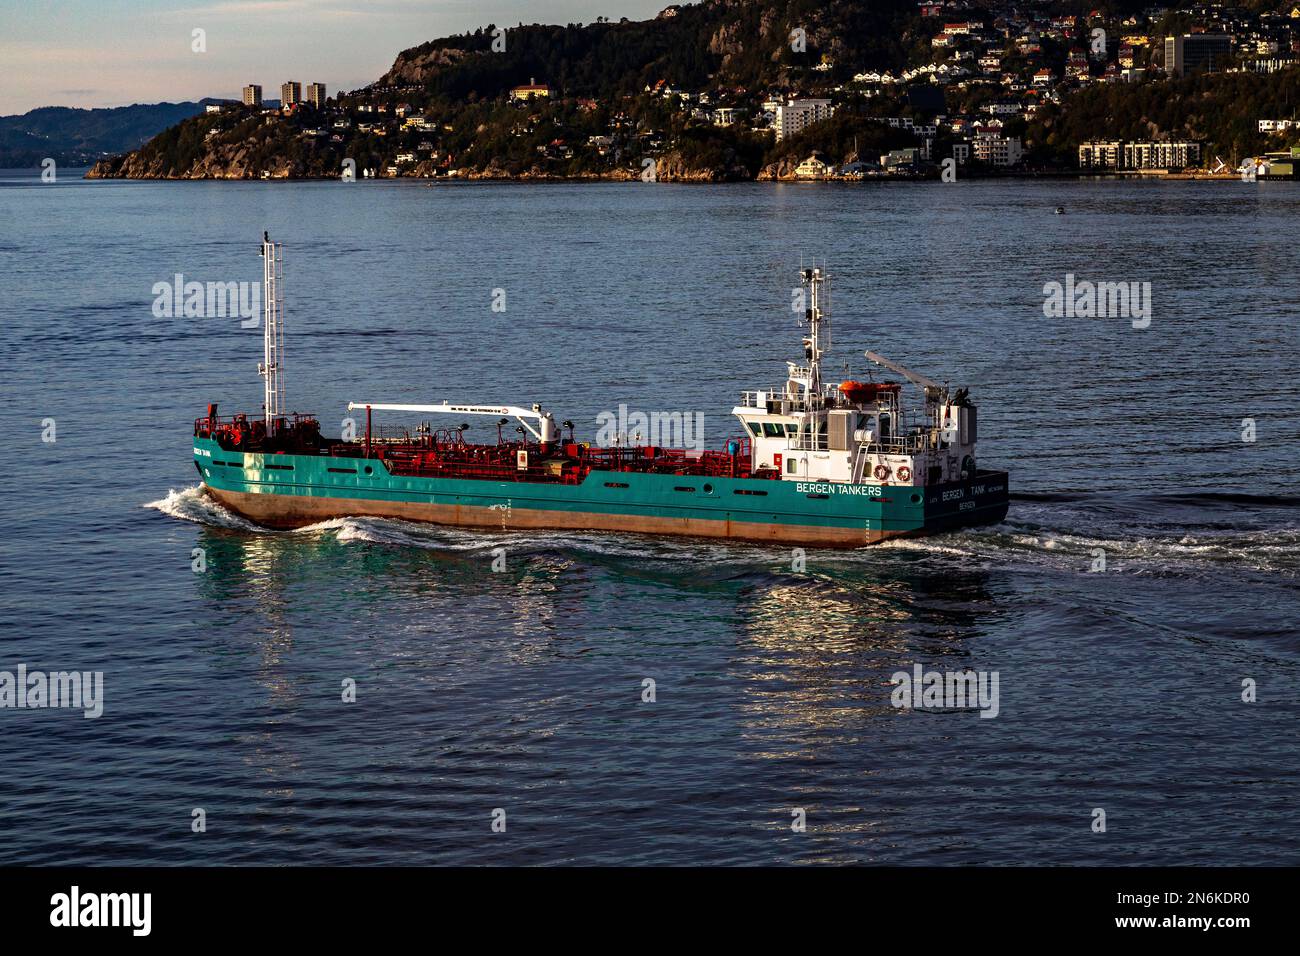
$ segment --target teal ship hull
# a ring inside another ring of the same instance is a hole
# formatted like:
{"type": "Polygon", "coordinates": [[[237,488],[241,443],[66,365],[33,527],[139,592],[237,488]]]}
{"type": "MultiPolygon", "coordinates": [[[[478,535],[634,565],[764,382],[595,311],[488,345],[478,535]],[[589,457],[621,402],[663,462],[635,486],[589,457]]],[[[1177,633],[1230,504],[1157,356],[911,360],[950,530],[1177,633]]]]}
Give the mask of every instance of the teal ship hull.
{"type": "Polygon", "coordinates": [[[394,475],[382,460],[311,454],[241,452],[223,448],[212,438],[194,437],[194,461],[207,493],[232,511],[268,528],[293,528],[346,516],[372,516],[505,531],[546,528],[664,534],[835,547],[858,547],[897,537],[924,535],[1004,520],[1008,507],[1008,473],[981,469],[968,481],[925,486],[831,482],[593,470],[576,484],[394,475]]]}

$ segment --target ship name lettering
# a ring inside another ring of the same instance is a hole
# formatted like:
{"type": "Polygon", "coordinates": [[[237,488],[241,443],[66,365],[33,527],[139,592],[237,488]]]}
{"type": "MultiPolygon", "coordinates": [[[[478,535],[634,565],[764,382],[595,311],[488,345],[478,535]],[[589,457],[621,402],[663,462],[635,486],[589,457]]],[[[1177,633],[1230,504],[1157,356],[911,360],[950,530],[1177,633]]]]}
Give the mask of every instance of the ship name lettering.
{"type": "Polygon", "coordinates": [[[796,489],[797,493],[816,494],[842,494],[863,495],[873,497],[880,497],[882,492],[882,486],[874,485],[860,485],[836,483],[796,483],[796,489]]]}

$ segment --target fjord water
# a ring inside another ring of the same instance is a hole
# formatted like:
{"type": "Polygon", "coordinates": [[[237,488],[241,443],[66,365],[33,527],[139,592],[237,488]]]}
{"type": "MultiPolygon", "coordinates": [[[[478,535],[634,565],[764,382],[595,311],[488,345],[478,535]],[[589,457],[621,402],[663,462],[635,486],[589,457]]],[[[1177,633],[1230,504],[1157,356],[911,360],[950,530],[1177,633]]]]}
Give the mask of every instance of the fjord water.
{"type": "Polygon", "coordinates": [[[771,186],[84,182],[11,173],[0,179],[0,392],[5,410],[1,668],[104,671],[104,714],[0,709],[0,862],[100,864],[741,863],[1295,863],[1297,858],[1300,494],[1296,223],[1300,193],[1293,184],[1057,182],[771,186]],[[831,272],[835,375],[866,348],[971,390],[980,408],[981,463],[1011,470],[1014,502],[1004,525],[854,552],[808,551],[806,571],[793,571],[791,549],[606,534],[491,534],[356,518],[284,534],[255,530],[197,495],[189,427],[211,400],[225,413],[259,408],[261,332],[226,318],[155,318],[153,285],[174,280],[259,281],[261,231],[285,243],[288,403],[337,429],[348,401],[540,401],[591,439],[601,410],[703,411],[710,446],[737,431],[727,413],[742,389],[778,383],[799,339],[790,295],[800,261],[825,260],[831,272]],[[914,665],[999,673],[999,715],[892,708],[890,676],[914,665]],[[1152,320],[1144,330],[1123,318],[1044,318],[1043,285],[1084,280],[1151,282],[1152,320]],[[491,832],[494,808],[506,810],[506,833],[491,832]],[[343,680],[356,680],[356,703],[340,700],[343,680]],[[807,832],[791,831],[794,809],[807,811],[807,832]],[[492,312],[493,289],[505,289],[507,312],[492,312]]]}

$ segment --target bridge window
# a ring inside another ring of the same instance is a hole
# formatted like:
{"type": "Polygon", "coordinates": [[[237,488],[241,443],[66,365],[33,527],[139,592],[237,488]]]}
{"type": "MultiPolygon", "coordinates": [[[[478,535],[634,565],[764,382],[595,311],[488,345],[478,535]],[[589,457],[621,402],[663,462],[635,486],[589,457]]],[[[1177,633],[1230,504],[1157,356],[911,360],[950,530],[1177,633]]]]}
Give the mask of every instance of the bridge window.
{"type": "Polygon", "coordinates": [[[762,427],[765,437],[782,437],[784,434],[784,429],[782,423],[764,422],[762,427]]]}
{"type": "Polygon", "coordinates": [[[755,437],[761,437],[761,429],[758,423],[752,422],[748,422],[747,425],[755,437]]]}

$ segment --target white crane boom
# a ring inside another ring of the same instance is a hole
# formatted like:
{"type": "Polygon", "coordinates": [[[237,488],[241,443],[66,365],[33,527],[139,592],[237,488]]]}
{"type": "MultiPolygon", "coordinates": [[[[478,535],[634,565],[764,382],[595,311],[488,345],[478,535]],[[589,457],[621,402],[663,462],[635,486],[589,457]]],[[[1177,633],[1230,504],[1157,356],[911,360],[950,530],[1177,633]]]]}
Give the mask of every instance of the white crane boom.
{"type": "Polygon", "coordinates": [[[878,364],[901,375],[913,383],[924,388],[931,388],[946,392],[946,387],[927,377],[914,372],[871,351],[865,351],[865,357],[878,364]]]}
{"type": "Polygon", "coordinates": [[[558,433],[551,414],[542,410],[539,404],[530,409],[507,405],[464,405],[448,403],[426,404],[408,404],[349,402],[348,411],[359,409],[401,411],[435,414],[449,414],[513,416],[540,442],[555,442],[558,433]],[[537,420],[538,429],[529,424],[529,419],[537,420]]]}

